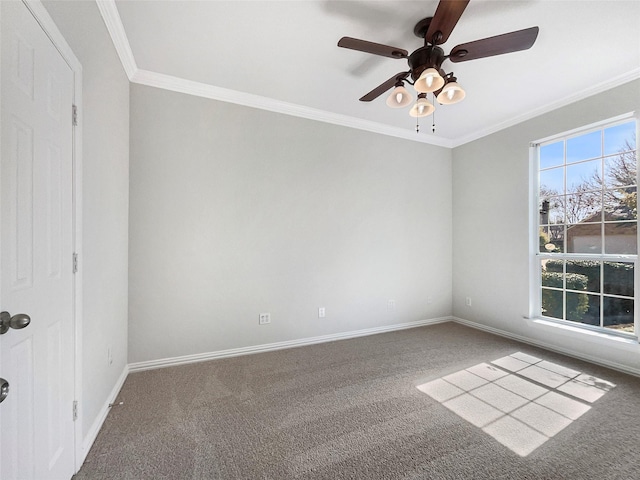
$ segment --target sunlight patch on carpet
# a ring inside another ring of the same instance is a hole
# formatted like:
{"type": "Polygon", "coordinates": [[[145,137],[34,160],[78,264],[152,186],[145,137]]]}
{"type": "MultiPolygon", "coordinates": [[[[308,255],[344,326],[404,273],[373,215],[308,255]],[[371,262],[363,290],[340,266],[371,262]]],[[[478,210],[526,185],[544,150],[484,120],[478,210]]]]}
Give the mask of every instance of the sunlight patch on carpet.
{"type": "Polygon", "coordinates": [[[588,411],[591,404],[615,387],[613,383],[521,352],[517,352],[487,363],[482,363],[417,386],[419,390],[428,395],[465,420],[474,425],[520,456],[527,456],[588,411]]]}

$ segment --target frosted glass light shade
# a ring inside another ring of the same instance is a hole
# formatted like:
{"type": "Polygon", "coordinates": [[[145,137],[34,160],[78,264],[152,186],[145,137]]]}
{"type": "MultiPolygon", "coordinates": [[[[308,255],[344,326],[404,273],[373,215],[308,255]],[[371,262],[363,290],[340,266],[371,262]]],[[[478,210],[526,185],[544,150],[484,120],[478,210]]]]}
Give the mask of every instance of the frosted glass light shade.
{"type": "Polygon", "coordinates": [[[467,94],[457,82],[450,82],[445,85],[442,91],[438,94],[437,99],[440,104],[448,105],[457,103],[464,99],[467,94]]]}
{"type": "Polygon", "coordinates": [[[404,86],[397,86],[392,92],[387,99],[386,102],[387,105],[392,108],[400,108],[404,107],[408,105],[412,102],[412,96],[404,86]]]}
{"type": "Polygon", "coordinates": [[[413,117],[423,117],[429,115],[435,111],[434,105],[429,102],[426,98],[419,98],[410,110],[409,115],[413,117]]]}
{"type": "Polygon", "coordinates": [[[439,90],[444,85],[445,81],[436,69],[432,68],[427,68],[429,69],[424,70],[414,85],[414,88],[419,92],[425,93],[432,92],[439,90]]]}

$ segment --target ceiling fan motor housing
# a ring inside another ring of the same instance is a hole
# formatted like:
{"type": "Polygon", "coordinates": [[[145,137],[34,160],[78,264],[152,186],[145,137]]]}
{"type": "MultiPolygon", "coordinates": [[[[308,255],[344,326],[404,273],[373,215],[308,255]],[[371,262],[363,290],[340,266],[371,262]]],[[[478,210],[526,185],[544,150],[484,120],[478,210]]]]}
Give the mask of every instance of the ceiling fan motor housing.
{"type": "Polygon", "coordinates": [[[445,59],[444,51],[439,46],[425,46],[414,51],[408,58],[408,62],[411,69],[411,77],[415,82],[423,71],[429,68],[433,68],[440,71],[442,63],[445,59]]]}

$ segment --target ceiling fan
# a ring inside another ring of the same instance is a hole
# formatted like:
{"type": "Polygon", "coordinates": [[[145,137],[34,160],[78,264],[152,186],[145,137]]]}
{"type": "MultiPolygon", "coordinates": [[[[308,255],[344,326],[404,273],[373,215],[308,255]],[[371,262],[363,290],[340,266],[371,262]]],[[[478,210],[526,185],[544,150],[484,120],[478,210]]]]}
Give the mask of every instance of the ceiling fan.
{"type": "Polygon", "coordinates": [[[405,107],[412,102],[412,97],[404,87],[404,82],[412,84],[419,93],[418,99],[409,112],[412,117],[422,117],[430,114],[436,109],[427,99],[427,93],[433,93],[439,104],[453,104],[462,100],[466,94],[451,71],[447,74],[442,68],[442,64],[446,60],[456,63],[529,49],[535,43],[539,30],[537,26],[462,44],[455,46],[447,56],[439,45],[446,42],[470,0],[440,0],[434,15],[420,20],[415,26],[413,31],[416,36],[424,40],[424,45],[411,53],[403,49],[349,37],[341,38],[337,46],[396,59],[407,59],[410,69],[395,75],[359,99],[364,102],[370,102],[395,86],[394,90],[387,100],[387,105],[393,108],[405,107]]]}

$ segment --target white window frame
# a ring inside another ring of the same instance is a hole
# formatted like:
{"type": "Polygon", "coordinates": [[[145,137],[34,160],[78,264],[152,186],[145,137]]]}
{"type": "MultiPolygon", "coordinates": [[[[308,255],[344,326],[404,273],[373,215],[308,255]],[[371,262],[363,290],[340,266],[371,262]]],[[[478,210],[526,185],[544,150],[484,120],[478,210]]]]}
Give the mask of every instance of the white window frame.
{"type": "MultiPolygon", "coordinates": [[[[539,191],[539,150],[541,145],[555,142],[613,126],[633,120],[636,122],[636,157],[638,157],[640,140],[640,117],[637,112],[629,113],[540,139],[531,142],[529,150],[530,183],[529,188],[530,209],[529,222],[530,281],[529,304],[529,318],[550,322],[565,326],[575,327],[577,331],[596,332],[603,335],[632,339],[638,342],[640,330],[640,273],[639,268],[640,242],[640,231],[637,236],[638,254],[634,255],[592,254],[572,254],[568,253],[558,254],[548,254],[539,251],[540,204],[539,191]],[[634,333],[620,332],[602,327],[589,325],[572,321],[542,316],[541,258],[607,261],[619,261],[632,262],[634,266],[634,333]]],[[[640,190],[640,168],[637,169],[636,183],[640,190]]],[[[640,228],[640,219],[637,224],[640,228]]]]}

